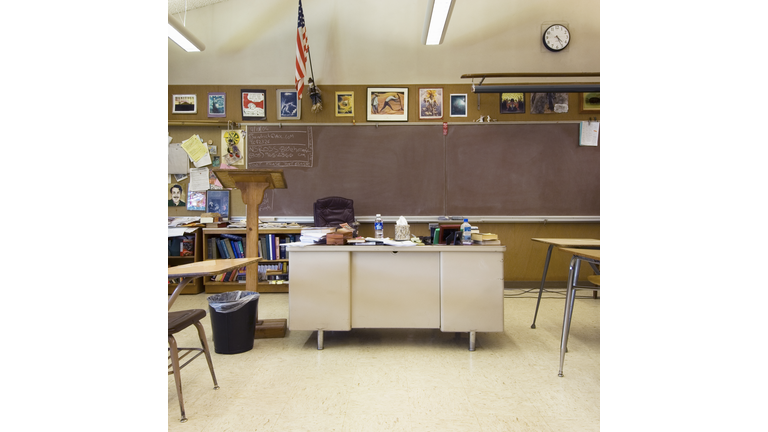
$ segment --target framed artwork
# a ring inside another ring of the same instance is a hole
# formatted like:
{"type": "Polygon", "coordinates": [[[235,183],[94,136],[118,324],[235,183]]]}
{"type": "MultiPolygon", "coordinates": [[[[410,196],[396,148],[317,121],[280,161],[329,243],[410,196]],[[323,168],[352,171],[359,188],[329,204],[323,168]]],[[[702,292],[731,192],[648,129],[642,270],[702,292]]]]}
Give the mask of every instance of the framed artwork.
{"type": "Polygon", "coordinates": [[[525,102],[524,93],[500,93],[500,114],[514,114],[525,113],[525,102]]]}
{"type": "Polygon", "coordinates": [[[184,196],[184,192],[182,186],[178,184],[173,184],[169,190],[169,194],[168,207],[185,207],[186,205],[184,196]]]}
{"type": "Polygon", "coordinates": [[[450,117],[467,117],[467,94],[450,94],[450,117]]]}
{"type": "Polygon", "coordinates": [[[192,211],[206,211],[206,191],[195,191],[189,190],[187,196],[187,210],[192,211]]]}
{"type": "Polygon", "coordinates": [[[232,166],[240,166],[245,165],[246,136],[244,130],[221,130],[221,141],[222,145],[221,150],[221,155],[225,164],[232,166]]]}
{"type": "Polygon", "coordinates": [[[280,120],[298,120],[301,116],[301,105],[298,96],[297,90],[293,89],[278,89],[276,92],[278,104],[277,111],[277,118],[280,120]]]}
{"type": "Polygon", "coordinates": [[[599,113],[600,109],[600,92],[592,92],[590,93],[580,93],[580,113],[599,113]]]}
{"type": "Polygon", "coordinates": [[[569,111],[569,93],[530,93],[531,114],[537,114],[566,113],[569,111]]]}
{"type": "Polygon", "coordinates": [[[197,96],[194,94],[181,94],[177,95],[172,95],[172,114],[197,114],[197,96]]]}
{"type": "Polygon", "coordinates": [[[208,117],[211,118],[226,117],[226,93],[222,92],[212,92],[208,94],[208,117]]]}
{"type": "Polygon", "coordinates": [[[241,102],[242,120],[246,121],[250,120],[254,120],[258,121],[262,120],[266,120],[266,90],[260,89],[241,89],[241,102]]]}
{"type": "Polygon", "coordinates": [[[443,119],[443,88],[419,88],[419,119],[443,119]]]}
{"type": "Polygon", "coordinates": [[[367,121],[408,121],[408,88],[367,88],[368,105],[367,114],[367,121]]]}
{"type": "Polygon", "coordinates": [[[230,190],[207,190],[207,212],[212,213],[219,213],[222,218],[229,218],[229,206],[230,190]]]}
{"type": "Polygon", "coordinates": [[[354,116],[354,91],[342,91],[335,93],[336,97],[336,117],[349,116],[354,116]]]}

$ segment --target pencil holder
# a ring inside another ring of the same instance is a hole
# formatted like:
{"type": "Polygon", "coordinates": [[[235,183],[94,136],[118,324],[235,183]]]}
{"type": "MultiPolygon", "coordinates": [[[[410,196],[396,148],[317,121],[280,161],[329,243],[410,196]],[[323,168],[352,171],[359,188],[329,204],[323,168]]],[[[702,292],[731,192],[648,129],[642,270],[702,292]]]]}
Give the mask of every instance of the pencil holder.
{"type": "Polygon", "coordinates": [[[395,240],[398,241],[402,241],[409,240],[410,238],[410,234],[409,225],[395,225],[395,240]]]}

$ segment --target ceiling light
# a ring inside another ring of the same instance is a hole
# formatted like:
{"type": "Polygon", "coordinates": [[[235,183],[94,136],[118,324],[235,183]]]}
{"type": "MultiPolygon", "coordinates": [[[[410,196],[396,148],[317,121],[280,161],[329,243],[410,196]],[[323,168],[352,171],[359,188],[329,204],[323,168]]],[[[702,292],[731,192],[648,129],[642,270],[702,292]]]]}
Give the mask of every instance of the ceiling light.
{"type": "Polygon", "coordinates": [[[422,38],[422,42],[426,45],[437,45],[442,43],[444,38],[445,33],[452,11],[454,4],[454,0],[428,0],[427,10],[422,38]]]}
{"type": "Polygon", "coordinates": [[[205,45],[198,39],[177,20],[169,14],[168,17],[169,28],[168,33],[168,37],[183,49],[188,52],[197,52],[205,50],[205,45]]]}

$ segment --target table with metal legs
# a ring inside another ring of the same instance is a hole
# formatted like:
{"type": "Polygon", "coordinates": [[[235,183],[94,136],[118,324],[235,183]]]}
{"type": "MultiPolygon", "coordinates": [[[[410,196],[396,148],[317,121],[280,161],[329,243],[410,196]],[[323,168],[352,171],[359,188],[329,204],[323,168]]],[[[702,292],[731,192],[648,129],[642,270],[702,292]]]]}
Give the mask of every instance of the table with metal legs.
{"type": "Polygon", "coordinates": [[[578,286],[579,269],[582,261],[595,265],[599,265],[600,261],[600,250],[588,249],[562,248],[560,249],[573,255],[570,264],[566,295],[566,303],[564,311],[563,326],[561,341],[559,370],[558,376],[563,378],[563,368],[565,355],[567,348],[567,344],[575,299],[575,294],[577,290],[585,290],[598,291],[600,287],[588,286],[578,286]]]}
{"type": "MultiPolygon", "coordinates": [[[[542,295],[552,251],[555,246],[562,248],[598,249],[600,248],[600,239],[568,238],[532,238],[533,241],[544,243],[549,245],[546,256],[544,268],[537,301],[533,322],[530,328],[534,329],[542,295]]],[[[592,263],[590,263],[596,275],[599,275],[599,268],[592,263]]]]}

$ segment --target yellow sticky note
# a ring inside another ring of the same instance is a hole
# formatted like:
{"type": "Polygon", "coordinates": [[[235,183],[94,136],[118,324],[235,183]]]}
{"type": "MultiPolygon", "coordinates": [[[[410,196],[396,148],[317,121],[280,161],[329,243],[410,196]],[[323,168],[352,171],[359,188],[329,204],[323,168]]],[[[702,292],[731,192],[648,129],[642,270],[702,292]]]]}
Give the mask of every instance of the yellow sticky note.
{"type": "Polygon", "coordinates": [[[186,140],[182,142],[181,147],[185,150],[192,160],[194,162],[196,162],[202,158],[208,152],[207,148],[198,137],[197,135],[193,135],[193,136],[186,140]]]}

